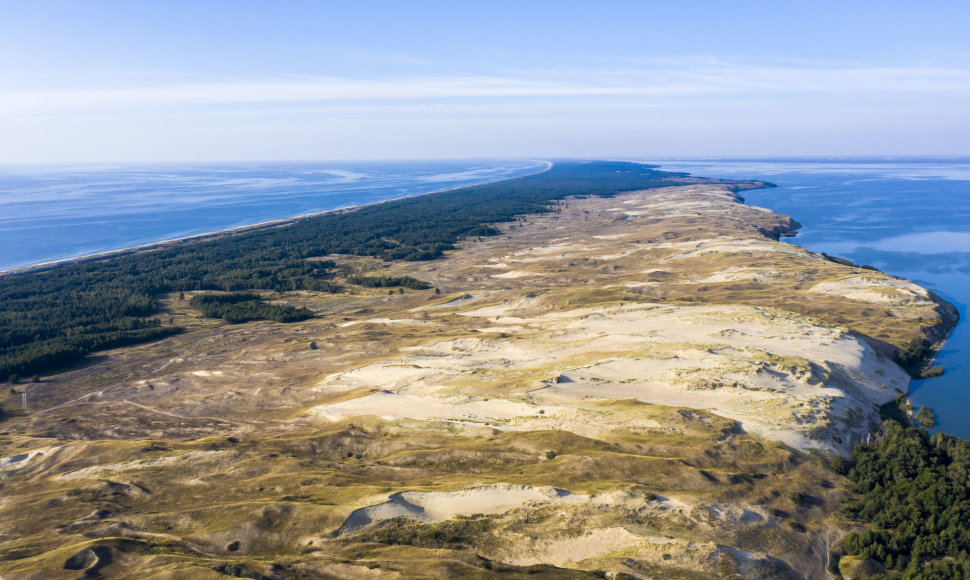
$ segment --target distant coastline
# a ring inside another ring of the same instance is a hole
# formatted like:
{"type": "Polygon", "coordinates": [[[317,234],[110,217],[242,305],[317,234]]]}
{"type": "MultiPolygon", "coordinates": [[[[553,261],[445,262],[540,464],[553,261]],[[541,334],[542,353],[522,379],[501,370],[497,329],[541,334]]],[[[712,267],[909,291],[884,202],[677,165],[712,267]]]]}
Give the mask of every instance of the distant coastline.
{"type": "Polygon", "coordinates": [[[155,242],[107,251],[81,255],[63,259],[49,261],[12,269],[0,270],[0,278],[35,272],[47,271],[59,267],[85,263],[129,255],[142,252],[172,247],[180,244],[198,242],[290,225],[324,215],[344,213],[399,200],[447,192],[482,184],[493,183],[548,172],[555,163],[545,160],[540,160],[547,166],[537,171],[523,175],[479,182],[387,199],[289,217],[197,234],[167,239],[155,242]]]}

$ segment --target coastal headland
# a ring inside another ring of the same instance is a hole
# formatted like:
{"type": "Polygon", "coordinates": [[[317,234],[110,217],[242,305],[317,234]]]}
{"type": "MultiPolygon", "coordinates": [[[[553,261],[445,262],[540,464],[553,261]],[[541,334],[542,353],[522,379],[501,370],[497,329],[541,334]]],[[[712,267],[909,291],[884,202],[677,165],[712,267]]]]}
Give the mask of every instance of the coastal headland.
{"type": "Polygon", "coordinates": [[[941,342],[957,320],[953,307],[912,282],[842,262],[778,241],[798,228],[794,219],[745,204],[739,193],[765,184],[671,176],[657,188],[555,198],[545,212],[522,214],[460,238],[437,259],[408,261],[342,253],[307,258],[327,262],[330,291],[257,289],[265,303],[311,311],[313,317],[286,324],[261,319],[239,324],[203,317],[189,302],[204,289],[159,294],[157,318],[184,331],[157,341],[97,351],[82,364],[11,387],[0,438],[0,576],[14,578],[142,576],[146,578],[595,577],[716,577],[825,578],[847,523],[838,515],[840,500],[851,496],[851,483],[829,466],[879,427],[881,407],[907,391],[910,378],[896,359],[914,341],[941,342]]]}

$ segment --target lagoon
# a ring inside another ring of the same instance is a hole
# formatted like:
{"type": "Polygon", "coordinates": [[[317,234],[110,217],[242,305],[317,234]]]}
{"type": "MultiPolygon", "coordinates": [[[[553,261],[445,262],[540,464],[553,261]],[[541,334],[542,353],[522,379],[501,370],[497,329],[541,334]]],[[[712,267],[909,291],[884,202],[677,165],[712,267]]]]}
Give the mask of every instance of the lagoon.
{"type": "Polygon", "coordinates": [[[947,374],[936,379],[912,381],[910,396],[914,406],[930,406],[938,417],[934,431],[942,431],[970,440],[970,325],[965,321],[970,300],[970,160],[829,160],[806,160],[660,161],[663,170],[687,171],[702,176],[769,180],[780,187],[744,192],[748,203],[789,215],[803,225],[795,237],[785,240],[811,250],[837,256],[915,281],[956,305],[962,318],[938,355],[936,364],[943,366],[947,374]]]}

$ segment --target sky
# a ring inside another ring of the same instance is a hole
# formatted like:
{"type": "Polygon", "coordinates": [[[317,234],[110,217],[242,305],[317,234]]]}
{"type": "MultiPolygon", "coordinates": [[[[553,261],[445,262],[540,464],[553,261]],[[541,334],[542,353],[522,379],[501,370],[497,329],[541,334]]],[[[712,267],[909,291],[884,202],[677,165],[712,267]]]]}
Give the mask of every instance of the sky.
{"type": "Polygon", "coordinates": [[[601,157],[622,158],[931,155],[970,156],[970,1],[690,1],[406,1],[108,1],[0,0],[0,163],[601,157]]]}

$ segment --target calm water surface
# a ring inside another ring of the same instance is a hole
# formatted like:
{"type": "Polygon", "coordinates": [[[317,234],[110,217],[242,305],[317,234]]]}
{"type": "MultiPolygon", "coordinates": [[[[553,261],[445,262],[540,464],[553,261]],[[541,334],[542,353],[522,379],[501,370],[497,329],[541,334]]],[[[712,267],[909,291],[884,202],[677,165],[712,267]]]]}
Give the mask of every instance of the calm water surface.
{"type": "Polygon", "coordinates": [[[58,166],[0,167],[0,271],[275,220],[529,174],[547,168],[546,162],[515,160],[488,160],[484,161],[381,163],[265,163],[188,165],[58,166]]]}
{"type": "Polygon", "coordinates": [[[747,202],[791,216],[804,226],[791,242],[815,251],[846,258],[856,263],[872,265],[885,272],[913,280],[953,303],[959,310],[962,318],[936,360],[947,370],[942,378],[913,382],[910,395],[915,405],[932,407],[937,416],[937,430],[970,439],[970,326],[965,320],[970,302],[970,162],[859,163],[833,162],[676,162],[661,162],[664,169],[689,171],[697,175],[767,180],[777,184],[778,188],[743,192],[747,202]]]}

